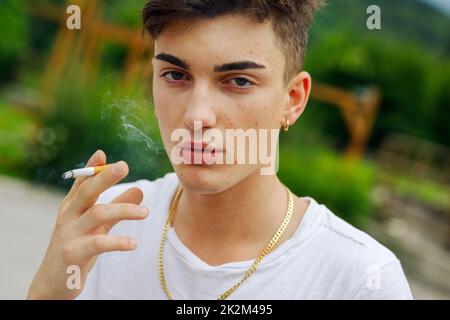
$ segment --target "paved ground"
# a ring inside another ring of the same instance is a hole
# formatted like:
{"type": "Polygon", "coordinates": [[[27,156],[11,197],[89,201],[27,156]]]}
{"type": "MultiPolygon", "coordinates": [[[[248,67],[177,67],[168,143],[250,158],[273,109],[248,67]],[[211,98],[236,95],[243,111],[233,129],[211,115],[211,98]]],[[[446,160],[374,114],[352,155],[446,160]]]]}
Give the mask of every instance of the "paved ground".
{"type": "Polygon", "coordinates": [[[41,261],[48,244],[58,206],[64,195],[47,189],[0,176],[0,251],[3,257],[0,266],[0,299],[22,299],[26,297],[28,286],[41,261]]]}
{"type": "MultiPolygon", "coordinates": [[[[3,257],[0,266],[0,299],[25,299],[30,282],[40,263],[47,246],[53,227],[58,206],[64,195],[60,193],[19,181],[0,176],[0,251],[3,257]]],[[[419,281],[409,278],[409,281],[416,299],[450,299],[449,295],[419,281]]]]}

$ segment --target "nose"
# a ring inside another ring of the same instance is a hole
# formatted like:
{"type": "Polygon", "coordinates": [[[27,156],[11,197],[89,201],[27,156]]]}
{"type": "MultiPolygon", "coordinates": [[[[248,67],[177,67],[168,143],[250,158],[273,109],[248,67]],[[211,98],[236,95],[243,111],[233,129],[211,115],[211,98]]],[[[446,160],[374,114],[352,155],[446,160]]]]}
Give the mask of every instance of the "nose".
{"type": "Polygon", "coordinates": [[[210,87],[206,81],[194,85],[192,90],[187,101],[187,105],[183,120],[187,127],[194,131],[194,128],[198,130],[199,129],[198,122],[201,121],[201,129],[212,128],[216,126],[217,119],[216,114],[216,106],[218,102],[213,91],[210,87]],[[194,123],[196,124],[194,127],[194,123]]]}

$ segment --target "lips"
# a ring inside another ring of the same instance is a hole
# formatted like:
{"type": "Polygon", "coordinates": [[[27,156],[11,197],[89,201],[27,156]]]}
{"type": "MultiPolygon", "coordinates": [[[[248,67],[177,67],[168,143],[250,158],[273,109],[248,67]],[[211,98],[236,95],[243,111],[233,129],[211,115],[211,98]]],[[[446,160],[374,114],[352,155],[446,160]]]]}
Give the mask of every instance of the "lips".
{"type": "Polygon", "coordinates": [[[212,144],[201,143],[199,142],[187,141],[189,142],[184,142],[177,145],[180,148],[181,154],[180,154],[183,159],[185,164],[212,164],[217,154],[223,151],[223,149],[217,147],[212,144]]]}
{"type": "Polygon", "coordinates": [[[207,147],[209,152],[220,152],[224,151],[220,148],[219,148],[212,144],[208,144],[200,142],[188,141],[187,142],[183,142],[178,145],[181,149],[188,149],[192,151],[203,152],[204,152],[207,147]]]}

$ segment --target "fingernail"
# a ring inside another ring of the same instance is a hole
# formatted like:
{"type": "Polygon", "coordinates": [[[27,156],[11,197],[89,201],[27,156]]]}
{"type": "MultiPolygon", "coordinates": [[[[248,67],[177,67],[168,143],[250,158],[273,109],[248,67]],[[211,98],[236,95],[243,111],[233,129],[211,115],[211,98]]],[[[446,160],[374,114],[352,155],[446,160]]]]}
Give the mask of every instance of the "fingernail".
{"type": "Polygon", "coordinates": [[[138,210],[139,214],[142,216],[147,216],[148,212],[149,212],[148,208],[143,207],[139,207],[138,210]]]}
{"type": "Polygon", "coordinates": [[[121,162],[118,162],[114,164],[113,167],[113,173],[116,174],[120,174],[122,172],[123,166],[121,162]]]}
{"type": "Polygon", "coordinates": [[[137,246],[137,241],[134,239],[129,239],[129,247],[132,248],[136,248],[137,246]]]}
{"type": "Polygon", "coordinates": [[[88,166],[93,165],[96,161],[96,156],[97,158],[98,149],[94,154],[93,153],[86,164],[86,166],[88,166]]]}

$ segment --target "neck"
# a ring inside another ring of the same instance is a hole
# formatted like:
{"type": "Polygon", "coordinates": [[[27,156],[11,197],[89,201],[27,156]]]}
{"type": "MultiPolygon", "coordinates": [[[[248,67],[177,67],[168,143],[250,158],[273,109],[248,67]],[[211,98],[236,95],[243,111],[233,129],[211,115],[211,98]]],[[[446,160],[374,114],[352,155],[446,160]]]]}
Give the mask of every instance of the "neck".
{"type": "MultiPolygon", "coordinates": [[[[233,250],[247,246],[247,248],[254,246],[258,250],[268,242],[283,220],[286,214],[288,197],[286,190],[276,175],[261,175],[257,171],[231,188],[216,194],[200,194],[184,190],[180,198],[179,205],[173,223],[177,233],[184,242],[192,247],[208,246],[212,250],[225,247],[233,250]]],[[[294,200],[294,206],[298,203],[294,200]]]]}

